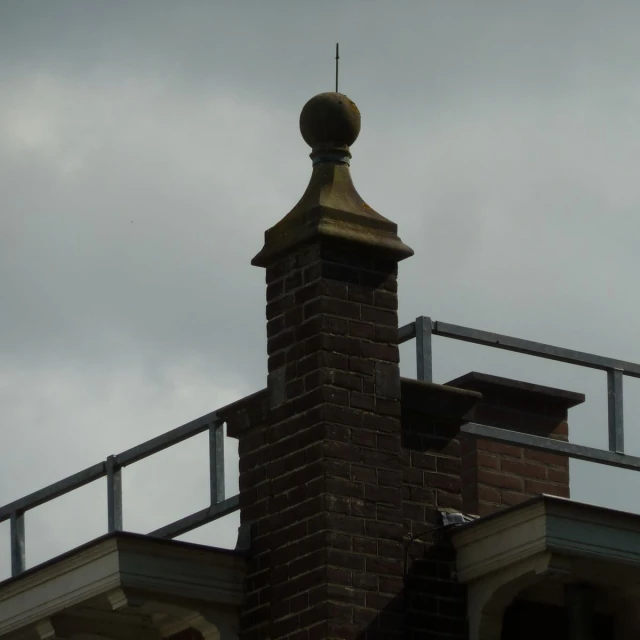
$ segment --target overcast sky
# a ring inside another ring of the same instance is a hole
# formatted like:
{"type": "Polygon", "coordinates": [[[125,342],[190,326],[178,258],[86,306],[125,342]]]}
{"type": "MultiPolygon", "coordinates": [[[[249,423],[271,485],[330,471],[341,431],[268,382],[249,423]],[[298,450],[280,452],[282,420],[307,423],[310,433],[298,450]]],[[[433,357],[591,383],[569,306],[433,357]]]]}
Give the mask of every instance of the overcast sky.
{"type": "MultiPolygon", "coordinates": [[[[334,42],[341,42],[341,87],[362,111],[362,133],[353,149],[353,176],[359,192],[376,209],[399,224],[399,234],[416,252],[400,269],[400,318],[404,324],[418,315],[640,362],[638,262],[640,134],[640,6],[637,2],[541,1],[285,1],[0,0],[0,422],[0,505],[265,386],[264,271],[249,264],[262,245],[264,230],[285,215],[304,192],[310,173],[309,151],[297,131],[300,108],[316,93],[333,89],[334,42]]],[[[439,339],[435,344],[435,379],[441,383],[474,369],[587,393],[587,404],[571,412],[571,441],[606,448],[606,381],[605,374],[439,339]]],[[[207,505],[207,438],[203,436],[125,470],[125,528],[146,532],[207,505]]],[[[27,559],[30,566],[106,531],[106,487],[98,483],[27,514],[27,559]]],[[[576,499],[640,511],[637,474],[572,463],[572,492],[576,499]]],[[[640,454],[640,385],[626,380],[627,451],[640,454]]],[[[238,520],[234,515],[184,538],[233,547],[238,520]]],[[[0,579],[9,575],[8,523],[0,524],[0,579]]],[[[237,461],[229,441],[228,493],[237,491],[237,461]]],[[[402,350],[404,375],[415,375],[410,345],[402,350]]]]}

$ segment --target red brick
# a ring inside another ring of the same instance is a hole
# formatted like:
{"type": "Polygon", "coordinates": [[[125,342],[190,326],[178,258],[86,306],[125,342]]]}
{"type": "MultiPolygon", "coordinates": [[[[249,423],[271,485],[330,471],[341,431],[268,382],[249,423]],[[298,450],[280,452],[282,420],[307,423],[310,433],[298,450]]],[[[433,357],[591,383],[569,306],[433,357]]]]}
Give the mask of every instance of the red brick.
{"type": "MultiPolygon", "coordinates": [[[[326,297],[323,302],[323,311],[326,313],[341,317],[347,319],[360,319],[360,305],[354,302],[349,302],[334,298],[326,297]]],[[[356,335],[350,332],[350,335],[356,335]]]]}
{"type": "Polygon", "coordinates": [[[405,467],[402,472],[402,482],[407,485],[423,485],[423,473],[422,469],[418,469],[409,467],[405,467]]]}
{"type": "Polygon", "coordinates": [[[351,393],[349,399],[351,408],[355,408],[370,411],[374,411],[376,407],[376,399],[374,395],[364,395],[355,391],[351,393]]]}
{"type": "Polygon", "coordinates": [[[348,361],[348,366],[349,370],[367,375],[373,376],[374,372],[374,363],[370,360],[365,359],[357,357],[350,357],[348,361]]]}
{"type": "Polygon", "coordinates": [[[371,322],[377,325],[397,327],[398,325],[398,320],[397,313],[393,311],[384,310],[373,307],[362,306],[361,311],[360,319],[367,322],[371,322]]]}
{"type": "Polygon", "coordinates": [[[357,429],[352,431],[352,435],[351,439],[353,443],[365,447],[372,448],[376,448],[377,437],[375,432],[361,429],[357,429]]]}
{"type": "Polygon", "coordinates": [[[525,479],[525,491],[534,495],[543,494],[548,494],[563,497],[569,497],[569,489],[566,485],[554,484],[554,483],[525,479]]]}
{"type": "Polygon", "coordinates": [[[477,465],[480,467],[484,467],[490,469],[500,469],[501,461],[500,456],[488,453],[480,450],[476,452],[477,458],[477,465]]]}
{"type": "Polygon", "coordinates": [[[569,472],[568,468],[547,467],[547,479],[552,482],[569,485],[569,472]]]}
{"type": "Polygon", "coordinates": [[[436,456],[430,454],[426,454],[419,452],[411,452],[411,462],[412,466],[421,469],[425,469],[431,471],[436,469],[437,460],[436,456]]]}
{"type": "Polygon", "coordinates": [[[538,451],[531,449],[526,449],[524,453],[524,457],[529,460],[553,466],[568,468],[569,462],[567,457],[542,451],[538,451]]]}
{"type": "Polygon", "coordinates": [[[399,355],[398,348],[392,345],[368,342],[362,342],[360,346],[361,352],[363,357],[386,361],[395,363],[399,363],[399,355]]]}
{"type": "Polygon", "coordinates": [[[506,506],[516,505],[531,499],[531,494],[504,490],[500,492],[500,503],[506,506]]]}
{"type": "Polygon", "coordinates": [[[459,458],[448,457],[442,456],[437,456],[437,471],[439,472],[459,475],[461,472],[461,463],[459,458]]]}
{"type": "Polygon", "coordinates": [[[349,300],[363,304],[373,306],[374,293],[370,288],[358,286],[353,284],[348,286],[348,296],[349,300]]]}
{"type": "Polygon", "coordinates": [[[522,477],[505,475],[499,472],[488,471],[483,469],[478,469],[477,478],[479,483],[488,485],[493,487],[509,489],[520,491],[524,490],[524,481],[522,477]]]}
{"type": "Polygon", "coordinates": [[[426,485],[432,488],[441,489],[451,492],[459,492],[461,488],[461,483],[460,476],[435,472],[425,471],[425,481],[426,485]]]}
{"type": "Polygon", "coordinates": [[[482,485],[477,485],[477,496],[479,500],[492,503],[500,504],[501,500],[501,490],[491,487],[482,485]]]}
{"type": "Polygon", "coordinates": [[[348,334],[353,337],[362,338],[369,340],[375,340],[375,325],[372,323],[366,323],[352,320],[348,324],[348,334]]]}
{"type": "Polygon", "coordinates": [[[374,297],[374,302],[375,306],[382,308],[393,310],[397,310],[398,306],[398,296],[386,291],[376,290],[374,297]]]}
{"type": "Polygon", "coordinates": [[[462,510],[462,496],[458,493],[451,493],[444,491],[438,491],[436,495],[437,503],[438,508],[447,508],[459,510],[462,510]]]}
{"type": "Polygon", "coordinates": [[[525,476],[531,478],[542,479],[546,479],[547,475],[547,468],[543,465],[535,463],[505,458],[501,463],[501,469],[503,472],[525,476]]]}
{"type": "Polygon", "coordinates": [[[417,502],[424,506],[425,505],[435,505],[435,492],[433,488],[425,487],[409,487],[409,499],[414,502],[417,502]]]}
{"type": "Polygon", "coordinates": [[[366,560],[366,570],[379,575],[392,575],[399,576],[403,575],[403,562],[397,558],[381,558],[383,557],[372,558],[368,557],[366,560]]]}
{"type": "Polygon", "coordinates": [[[523,457],[523,448],[511,445],[485,440],[478,439],[477,444],[478,449],[490,453],[504,455],[519,459],[523,457]]]}

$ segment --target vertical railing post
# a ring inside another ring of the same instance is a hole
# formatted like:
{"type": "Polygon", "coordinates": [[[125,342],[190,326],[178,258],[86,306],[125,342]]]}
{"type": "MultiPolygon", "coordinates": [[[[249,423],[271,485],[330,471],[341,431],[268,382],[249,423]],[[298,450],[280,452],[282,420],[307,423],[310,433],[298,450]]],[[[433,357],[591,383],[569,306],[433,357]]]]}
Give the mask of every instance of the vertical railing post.
{"type": "Polygon", "coordinates": [[[108,532],[121,531],[123,528],[123,514],[122,491],[122,469],[118,464],[115,456],[109,456],[106,461],[107,481],[108,515],[108,532]]]}
{"type": "Polygon", "coordinates": [[[215,421],[210,425],[209,432],[210,482],[211,505],[215,505],[225,499],[224,448],[224,423],[220,421],[215,421]]]}
{"type": "Polygon", "coordinates": [[[11,568],[12,576],[16,576],[24,572],[26,566],[25,547],[25,516],[23,512],[12,512],[10,519],[10,535],[11,557],[11,568]]]}
{"type": "Polygon", "coordinates": [[[623,371],[616,369],[607,370],[608,404],[608,421],[609,443],[609,450],[620,453],[624,453],[624,424],[623,401],[623,371]]]}
{"type": "Polygon", "coordinates": [[[421,316],[415,319],[416,339],[417,379],[432,382],[432,322],[430,317],[421,316]]]}

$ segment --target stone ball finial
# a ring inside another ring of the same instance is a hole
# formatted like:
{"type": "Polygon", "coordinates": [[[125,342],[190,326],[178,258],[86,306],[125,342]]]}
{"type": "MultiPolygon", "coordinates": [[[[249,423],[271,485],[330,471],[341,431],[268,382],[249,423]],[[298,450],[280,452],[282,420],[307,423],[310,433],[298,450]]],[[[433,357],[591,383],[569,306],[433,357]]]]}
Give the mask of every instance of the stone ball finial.
{"type": "Polygon", "coordinates": [[[303,108],[300,117],[300,131],[306,143],[315,150],[334,148],[343,148],[351,146],[359,135],[361,124],[361,115],[356,105],[346,95],[334,92],[320,93],[309,100],[303,108]]]}

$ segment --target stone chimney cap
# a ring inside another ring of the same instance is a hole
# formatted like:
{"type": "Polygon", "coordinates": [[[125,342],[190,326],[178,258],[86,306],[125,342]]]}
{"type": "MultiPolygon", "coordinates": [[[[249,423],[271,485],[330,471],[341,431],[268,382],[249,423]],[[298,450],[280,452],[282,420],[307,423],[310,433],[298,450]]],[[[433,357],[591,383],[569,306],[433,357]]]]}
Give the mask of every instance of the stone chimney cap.
{"type": "Polygon", "coordinates": [[[327,92],[316,95],[307,102],[300,113],[300,129],[303,139],[312,149],[311,156],[315,163],[323,161],[324,156],[329,156],[326,160],[335,162],[342,159],[332,156],[343,156],[342,161],[347,163],[350,157],[349,148],[356,140],[360,132],[361,124],[361,116],[356,104],[343,94],[334,92],[327,92]]]}
{"type": "Polygon", "coordinates": [[[264,248],[252,259],[252,265],[267,267],[301,245],[316,242],[346,243],[355,248],[368,251],[377,259],[399,261],[413,255],[413,250],[402,242],[397,234],[397,225],[377,212],[363,200],[356,190],[350,174],[350,146],[359,136],[361,122],[360,113],[355,104],[345,95],[335,92],[319,94],[309,100],[303,108],[300,117],[300,128],[303,138],[312,148],[313,169],[309,184],[301,199],[287,215],[265,232],[264,248]]]}

